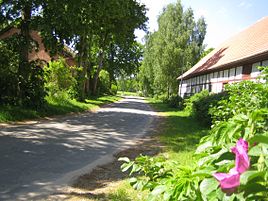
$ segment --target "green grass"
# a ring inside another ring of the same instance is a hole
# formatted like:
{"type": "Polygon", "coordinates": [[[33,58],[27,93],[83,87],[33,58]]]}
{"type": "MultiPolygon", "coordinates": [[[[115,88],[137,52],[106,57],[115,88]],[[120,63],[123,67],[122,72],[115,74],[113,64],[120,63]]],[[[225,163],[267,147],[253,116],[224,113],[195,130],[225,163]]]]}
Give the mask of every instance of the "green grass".
{"type": "MultiPolygon", "coordinates": [[[[196,120],[191,118],[187,112],[168,107],[168,105],[163,103],[160,101],[152,99],[147,100],[153,108],[165,117],[164,121],[162,125],[158,134],[159,140],[165,145],[163,151],[159,154],[170,160],[179,162],[182,165],[191,165],[194,159],[193,157],[194,151],[201,137],[208,133],[208,129],[199,124],[196,120]]],[[[144,192],[138,191],[133,190],[128,181],[128,179],[123,179],[125,180],[120,181],[116,188],[108,190],[105,194],[105,198],[108,200],[127,201],[145,201],[148,194],[148,192],[144,192]]],[[[90,199],[95,201],[99,200],[103,200],[103,196],[102,198],[90,199]]]]}
{"type": "Polygon", "coordinates": [[[99,106],[117,101],[121,99],[121,97],[119,96],[104,96],[100,97],[92,97],[84,102],[80,102],[76,100],[67,99],[61,98],[63,99],[56,99],[49,97],[46,98],[47,102],[44,106],[44,107],[38,110],[36,110],[28,108],[24,108],[16,106],[0,106],[0,122],[9,122],[26,120],[38,118],[43,117],[58,115],[61,115],[73,112],[82,112],[88,110],[97,109],[99,106]]]}
{"type": "Polygon", "coordinates": [[[117,94],[122,96],[126,95],[124,96],[139,96],[137,92],[130,92],[122,91],[118,91],[117,94]]]}
{"type": "Polygon", "coordinates": [[[161,115],[166,117],[164,121],[165,121],[164,126],[159,134],[159,138],[161,142],[165,145],[164,152],[160,154],[162,154],[169,159],[178,161],[180,164],[185,165],[191,164],[193,158],[193,154],[197,144],[198,144],[201,137],[208,134],[208,128],[205,128],[194,119],[190,117],[188,113],[184,111],[179,111],[176,109],[168,107],[167,105],[153,99],[149,100],[149,101],[153,108],[157,111],[161,113],[161,115]]]}

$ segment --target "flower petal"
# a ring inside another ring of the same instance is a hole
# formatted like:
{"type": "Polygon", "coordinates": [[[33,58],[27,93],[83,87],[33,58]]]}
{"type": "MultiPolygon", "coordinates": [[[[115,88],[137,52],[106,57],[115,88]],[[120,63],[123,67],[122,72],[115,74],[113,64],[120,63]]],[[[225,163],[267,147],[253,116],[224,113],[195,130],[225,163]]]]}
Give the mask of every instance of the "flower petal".
{"type": "Polygon", "coordinates": [[[236,157],[235,162],[235,167],[237,171],[241,174],[246,171],[249,167],[250,163],[249,158],[247,153],[248,149],[248,142],[240,138],[237,142],[236,147],[234,147],[231,149],[234,154],[235,152],[236,157]]]}
{"type": "Polygon", "coordinates": [[[223,189],[229,189],[238,187],[240,184],[240,176],[239,172],[238,172],[234,169],[233,169],[229,172],[231,173],[216,173],[212,175],[220,182],[220,187],[223,189]]]}

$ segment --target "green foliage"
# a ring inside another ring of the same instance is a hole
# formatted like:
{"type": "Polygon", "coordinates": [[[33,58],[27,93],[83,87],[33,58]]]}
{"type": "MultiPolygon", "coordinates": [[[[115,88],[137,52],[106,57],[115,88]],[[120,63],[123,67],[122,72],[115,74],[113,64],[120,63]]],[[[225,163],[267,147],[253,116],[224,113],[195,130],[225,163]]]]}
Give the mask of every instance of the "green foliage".
{"type": "Polygon", "coordinates": [[[137,92],[138,90],[138,84],[137,77],[131,76],[121,75],[117,80],[118,88],[120,91],[133,92],[137,92]]]}
{"type": "Polygon", "coordinates": [[[185,101],[185,110],[189,112],[190,114],[194,114],[195,110],[194,112],[194,103],[199,101],[203,99],[204,98],[209,96],[209,94],[208,90],[204,90],[200,92],[195,94],[187,99],[185,101]]]}
{"type": "MultiPolygon", "coordinates": [[[[228,172],[234,165],[234,156],[230,152],[230,148],[234,146],[235,142],[241,137],[249,142],[249,151],[248,153],[251,158],[250,161],[250,169],[241,175],[239,188],[236,191],[231,197],[237,200],[262,200],[267,197],[268,183],[267,170],[268,172],[268,164],[264,161],[268,161],[268,146],[267,142],[268,118],[268,108],[254,111],[247,115],[241,114],[237,114],[228,120],[217,124],[213,128],[209,136],[204,137],[201,141],[196,153],[197,155],[199,166],[209,166],[215,168],[215,172],[228,172]]],[[[219,189],[215,189],[212,193],[217,197],[217,201],[223,198],[215,195],[219,189]]]]}
{"type": "Polygon", "coordinates": [[[14,105],[18,102],[17,91],[18,81],[17,74],[19,62],[19,56],[15,51],[15,45],[16,41],[10,39],[7,41],[0,41],[0,92],[1,90],[0,97],[0,104],[9,104],[14,105]]]}
{"type": "MultiPolygon", "coordinates": [[[[168,161],[164,160],[159,164],[157,160],[142,156],[142,163],[138,157],[134,162],[124,158],[125,164],[121,165],[124,170],[131,169],[131,173],[137,173],[143,177],[136,176],[130,180],[135,185],[150,191],[150,195],[149,200],[159,199],[164,200],[213,200],[217,201],[226,200],[242,200],[246,201],[255,200],[267,200],[268,194],[268,120],[267,93],[267,83],[257,83],[243,82],[227,86],[228,97],[216,103],[221,97],[212,97],[205,91],[190,98],[187,104],[189,110],[193,111],[197,103],[199,109],[203,105],[207,106],[215,103],[221,106],[214,106],[220,108],[226,112],[225,116],[216,114],[222,120],[215,122],[209,134],[201,139],[195,153],[195,157],[190,167],[185,167],[176,163],[172,164],[168,161]],[[241,137],[249,143],[248,154],[250,158],[250,168],[240,175],[240,185],[235,189],[229,189],[221,190],[219,183],[212,175],[217,172],[228,172],[235,166],[235,156],[230,150],[241,137]],[[149,175],[156,175],[151,178],[146,171],[143,171],[143,167],[147,167],[148,165],[153,168],[149,175]],[[225,107],[231,107],[230,111],[225,107]],[[168,174],[160,175],[168,171],[168,174]],[[160,169],[154,168],[157,165],[160,169]]],[[[264,71],[264,79],[267,78],[267,66],[264,71]]]]}
{"type": "Polygon", "coordinates": [[[0,92],[1,90],[0,99],[0,104],[17,105],[21,105],[29,107],[38,108],[42,106],[44,102],[44,98],[46,94],[44,88],[43,70],[38,62],[32,62],[28,64],[29,71],[27,77],[22,78],[19,72],[20,58],[18,52],[20,42],[18,37],[14,36],[4,41],[0,41],[0,92]],[[19,96],[19,94],[23,94],[23,96],[19,96]]]}
{"type": "Polygon", "coordinates": [[[259,108],[268,107],[268,90],[267,85],[259,83],[248,81],[242,81],[242,82],[225,86],[225,91],[229,94],[229,98],[221,100],[215,107],[211,108],[210,113],[212,117],[214,123],[221,121],[225,121],[237,114],[247,114],[259,108]]]}
{"type": "MultiPolygon", "coordinates": [[[[35,79],[30,79],[37,72],[31,72],[31,67],[28,54],[40,48],[32,45],[36,43],[30,34],[32,30],[39,32],[46,48],[52,56],[57,55],[66,55],[66,51],[65,44],[72,46],[77,53],[77,58],[78,66],[83,69],[79,72],[79,84],[76,89],[81,100],[83,100],[88,96],[96,93],[98,89],[99,74],[102,69],[106,69],[110,73],[111,81],[115,81],[115,76],[122,71],[128,74],[137,73],[140,62],[142,51],[142,46],[135,41],[134,29],[139,29],[146,30],[146,9],[144,5],[134,0],[125,0],[95,1],[87,0],[67,1],[58,1],[50,0],[42,1],[38,0],[26,1],[15,1],[3,0],[0,4],[1,13],[0,18],[1,23],[0,27],[1,31],[6,28],[13,27],[18,28],[20,32],[17,36],[17,51],[11,50],[13,54],[9,58],[15,62],[7,64],[3,69],[7,69],[17,62],[16,71],[17,79],[12,79],[13,71],[9,69],[9,74],[5,72],[6,77],[2,80],[13,80],[10,86],[3,89],[8,92],[0,97],[0,102],[18,102],[21,104],[27,103],[31,100],[31,104],[35,104],[35,98],[31,98],[32,91],[26,91],[34,86],[38,86],[41,82],[33,83],[35,79]],[[18,98],[9,95],[9,93],[16,94],[18,98]],[[25,101],[23,97],[27,97],[25,101]],[[17,88],[18,90],[13,93],[17,88]]],[[[0,58],[5,58],[5,53],[1,52],[0,58]]],[[[37,93],[37,97],[44,98],[37,93]]]]}
{"type": "Polygon", "coordinates": [[[58,100],[62,99],[66,100],[72,98],[74,98],[76,94],[75,90],[77,83],[77,82],[72,73],[75,73],[75,67],[70,67],[68,66],[63,58],[61,58],[57,61],[54,61],[49,63],[48,65],[44,67],[44,71],[45,73],[44,78],[46,82],[45,85],[46,90],[47,88],[48,96],[49,96],[58,100]]]}
{"type": "Polygon", "coordinates": [[[168,104],[170,107],[180,109],[178,110],[183,110],[184,106],[184,102],[183,98],[177,95],[172,95],[167,99],[163,101],[168,104]]]}
{"type": "Polygon", "coordinates": [[[118,90],[118,86],[114,84],[112,84],[111,87],[111,93],[112,95],[116,95],[118,90]]]}
{"type": "Polygon", "coordinates": [[[104,70],[102,70],[100,71],[99,80],[99,94],[109,94],[110,92],[110,76],[108,72],[104,70]]]}
{"type": "Polygon", "coordinates": [[[24,106],[36,108],[37,109],[43,107],[45,102],[45,97],[47,94],[44,87],[45,83],[44,77],[44,73],[43,69],[38,62],[31,62],[30,65],[30,71],[28,80],[25,80],[24,85],[20,85],[20,90],[22,90],[24,95],[22,100],[21,101],[24,106]]]}
{"type": "Polygon", "coordinates": [[[198,121],[204,125],[209,126],[212,124],[212,119],[210,111],[211,109],[212,108],[217,106],[219,101],[224,100],[228,98],[228,93],[224,92],[216,94],[211,94],[207,92],[209,91],[204,90],[199,93],[195,94],[186,101],[186,110],[190,112],[191,116],[192,116],[198,120],[198,121]]]}
{"type": "Polygon", "coordinates": [[[192,8],[184,9],[180,1],[175,2],[177,3],[167,5],[167,6],[160,15],[158,19],[158,24],[159,28],[157,32],[149,33],[146,37],[146,41],[144,53],[144,58],[139,76],[142,84],[142,89],[145,95],[159,95],[168,93],[168,95],[177,93],[177,82],[176,78],[186,70],[194,65],[199,59],[204,48],[203,42],[206,32],[206,24],[204,18],[200,18],[195,22],[194,15],[192,8]]]}
{"type": "Polygon", "coordinates": [[[130,176],[134,174],[139,175],[143,175],[143,177],[131,177],[130,182],[134,189],[139,190],[149,190],[150,193],[147,200],[153,200],[157,199],[164,200],[182,200],[186,198],[189,200],[196,200],[200,199],[201,194],[198,188],[200,180],[207,174],[210,173],[205,169],[199,172],[195,172],[196,168],[196,165],[188,166],[180,166],[175,162],[169,161],[167,162],[164,158],[158,157],[150,157],[141,155],[134,160],[136,161],[131,161],[127,158],[119,158],[119,161],[125,161],[121,167],[122,171],[124,172],[128,170],[130,176]],[[178,168],[172,169],[169,167],[173,167],[178,165],[178,168]]]}
{"type": "Polygon", "coordinates": [[[74,99],[67,99],[68,95],[64,94],[67,95],[63,98],[57,98],[49,96],[45,96],[46,102],[42,107],[37,109],[21,107],[22,106],[14,106],[8,105],[0,106],[0,122],[20,121],[22,120],[33,119],[42,117],[46,117],[56,115],[63,115],[72,112],[82,112],[88,110],[95,109],[102,105],[114,102],[120,100],[120,97],[116,96],[110,96],[96,97],[86,100],[86,102],[79,102],[74,99]]]}

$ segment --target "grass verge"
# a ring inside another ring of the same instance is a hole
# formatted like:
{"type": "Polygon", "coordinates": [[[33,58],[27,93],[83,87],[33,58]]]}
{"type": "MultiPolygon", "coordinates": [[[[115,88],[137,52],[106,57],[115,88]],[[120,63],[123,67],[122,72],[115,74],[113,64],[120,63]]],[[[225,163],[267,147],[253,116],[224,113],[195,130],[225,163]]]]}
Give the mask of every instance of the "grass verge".
{"type": "Polygon", "coordinates": [[[36,110],[28,108],[24,108],[16,106],[0,106],[0,122],[9,122],[26,120],[38,118],[43,117],[58,115],[61,115],[73,112],[84,112],[82,111],[97,109],[99,106],[110,103],[115,102],[121,99],[121,97],[119,96],[102,96],[100,97],[92,97],[84,102],[80,102],[74,99],[57,99],[49,97],[46,98],[47,102],[44,106],[43,108],[36,110]]]}
{"type": "MultiPolygon", "coordinates": [[[[160,122],[160,129],[157,133],[155,137],[157,141],[156,143],[152,143],[151,145],[145,144],[144,147],[152,149],[160,145],[164,145],[161,152],[157,155],[163,155],[168,160],[177,161],[183,165],[190,165],[192,162],[193,154],[197,144],[200,138],[208,133],[208,128],[205,128],[201,125],[195,120],[191,118],[187,112],[183,111],[177,111],[176,109],[168,107],[168,106],[160,101],[159,101],[150,98],[149,102],[152,107],[163,117],[163,121],[160,122]]],[[[101,188],[82,188],[78,186],[78,189],[93,193],[91,195],[85,194],[80,194],[73,195],[69,201],[76,201],[80,200],[93,201],[107,200],[130,201],[145,201],[148,193],[133,190],[128,181],[128,178],[120,178],[116,179],[114,178],[107,184],[103,184],[101,188]]],[[[97,173],[96,172],[92,175],[103,174],[108,174],[112,175],[115,173],[109,173],[101,171],[97,173]]],[[[92,182],[92,176],[82,181],[88,183],[92,182]]],[[[139,148],[137,150],[140,151],[143,145],[138,145],[139,148]]],[[[136,151],[132,149],[131,153],[133,154],[136,151]]],[[[118,164],[117,167],[119,169],[120,164],[118,164]]],[[[107,170],[107,167],[102,168],[107,170]]],[[[130,156],[126,154],[125,156],[130,156]]]]}
{"type": "Polygon", "coordinates": [[[157,100],[151,99],[150,103],[154,109],[160,113],[165,119],[164,125],[162,129],[158,135],[160,142],[165,145],[163,150],[161,154],[165,156],[169,160],[174,160],[178,161],[183,165],[187,165],[191,164],[193,156],[196,146],[199,142],[200,138],[208,134],[209,129],[203,126],[193,118],[189,116],[188,112],[184,111],[178,111],[177,109],[168,107],[167,104],[162,103],[162,102],[157,100]]]}
{"type": "Polygon", "coordinates": [[[132,92],[122,91],[118,91],[117,94],[121,96],[139,96],[137,92],[132,92]]]}

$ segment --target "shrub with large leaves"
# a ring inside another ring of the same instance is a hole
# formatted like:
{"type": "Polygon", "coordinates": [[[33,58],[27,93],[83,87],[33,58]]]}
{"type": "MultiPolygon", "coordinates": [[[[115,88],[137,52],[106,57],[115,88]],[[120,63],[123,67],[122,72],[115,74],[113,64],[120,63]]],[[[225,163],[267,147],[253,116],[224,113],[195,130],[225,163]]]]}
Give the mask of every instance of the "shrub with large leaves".
{"type": "Polygon", "coordinates": [[[211,114],[214,124],[221,121],[225,121],[237,114],[247,114],[259,108],[264,108],[268,107],[268,88],[265,84],[258,82],[247,81],[243,81],[235,84],[227,85],[224,90],[229,94],[228,98],[221,100],[217,105],[210,109],[209,113],[211,114]]]}
{"type": "MultiPolygon", "coordinates": [[[[209,135],[202,138],[195,152],[195,159],[190,167],[181,166],[176,162],[165,161],[164,159],[151,158],[146,156],[142,156],[133,161],[126,158],[122,159],[125,163],[121,166],[123,171],[131,170],[130,174],[137,173],[131,180],[131,184],[137,189],[146,190],[151,191],[148,200],[178,200],[235,201],[267,200],[268,196],[268,104],[268,84],[259,82],[255,83],[247,81],[240,83],[231,85],[227,87],[229,98],[221,101],[218,107],[211,111],[215,119],[215,124],[213,125],[209,135]],[[230,186],[235,186],[235,188],[229,189],[223,189],[224,185],[220,184],[215,177],[216,173],[222,176],[236,176],[234,180],[230,179],[230,182],[237,182],[234,184],[230,183],[230,186]],[[242,159],[248,164],[240,172],[239,164],[241,161],[239,154],[241,151],[237,142],[243,142],[247,145],[244,151],[246,158],[242,159]]],[[[192,108],[194,102],[208,96],[208,92],[204,92],[193,97],[188,104],[192,108]]],[[[268,67],[263,69],[263,80],[268,80],[268,67]]]]}

